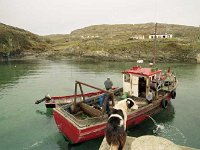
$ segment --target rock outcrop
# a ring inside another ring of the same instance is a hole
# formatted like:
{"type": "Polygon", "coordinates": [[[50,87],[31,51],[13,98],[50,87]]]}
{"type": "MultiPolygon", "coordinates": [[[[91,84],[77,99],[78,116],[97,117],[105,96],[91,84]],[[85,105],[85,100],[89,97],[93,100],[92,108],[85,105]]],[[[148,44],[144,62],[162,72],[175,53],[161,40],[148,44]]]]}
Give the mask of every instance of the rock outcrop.
{"type": "MultiPolygon", "coordinates": [[[[149,135],[147,136],[142,136],[137,138],[133,137],[131,137],[127,136],[127,138],[125,146],[123,150],[195,150],[197,149],[178,145],[175,144],[171,141],[161,137],[149,135]]],[[[109,150],[110,148],[110,147],[107,143],[105,138],[104,138],[100,147],[99,150],[109,150]]]]}

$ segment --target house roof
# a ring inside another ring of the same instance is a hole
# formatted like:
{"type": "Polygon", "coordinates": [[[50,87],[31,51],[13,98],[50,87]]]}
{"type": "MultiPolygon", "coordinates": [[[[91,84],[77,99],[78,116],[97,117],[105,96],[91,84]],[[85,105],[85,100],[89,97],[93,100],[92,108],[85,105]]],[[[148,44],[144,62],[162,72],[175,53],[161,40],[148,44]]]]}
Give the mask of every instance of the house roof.
{"type": "Polygon", "coordinates": [[[142,76],[152,76],[153,75],[161,72],[162,71],[154,68],[143,68],[139,66],[135,66],[131,68],[131,69],[123,71],[122,73],[125,74],[132,74],[142,76]]]}

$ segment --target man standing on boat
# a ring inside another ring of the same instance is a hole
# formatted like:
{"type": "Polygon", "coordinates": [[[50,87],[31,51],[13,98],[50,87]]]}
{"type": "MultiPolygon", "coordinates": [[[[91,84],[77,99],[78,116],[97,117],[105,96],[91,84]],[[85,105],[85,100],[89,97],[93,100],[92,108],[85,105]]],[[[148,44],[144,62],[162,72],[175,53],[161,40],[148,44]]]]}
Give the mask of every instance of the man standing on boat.
{"type": "MultiPolygon", "coordinates": [[[[110,93],[105,93],[103,101],[103,109],[106,110],[107,113],[111,112],[110,111],[109,104],[110,106],[110,101],[111,101],[113,97],[110,93]]],[[[105,87],[107,91],[112,90],[113,83],[108,76],[107,79],[104,83],[105,87]]],[[[113,106],[114,104],[114,103],[112,100],[113,106]]]]}
{"type": "Polygon", "coordinates": [[[113,83],[110,79],[109,76],[106,81],[104,83],[106,90],[108,90],[112,89],[113,83]]]}
{"type": "Polygon", "coordinates": [[[146,98],[148,103],[148,104],[152,103],[153,95],[152,90],[150,89],[148,94],[146,98]]]}

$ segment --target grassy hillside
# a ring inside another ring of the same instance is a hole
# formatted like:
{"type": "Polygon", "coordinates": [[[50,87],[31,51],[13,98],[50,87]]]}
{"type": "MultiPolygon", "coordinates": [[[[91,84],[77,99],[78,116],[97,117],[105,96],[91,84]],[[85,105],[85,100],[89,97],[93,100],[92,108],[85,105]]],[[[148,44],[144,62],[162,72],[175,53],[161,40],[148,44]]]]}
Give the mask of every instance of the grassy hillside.
{"type": "MultiPolygon", "coordinates": [[[[146,24],[136,24],[104,25],[96,25],[87,27],[73,31],[70,35],[64,35],[58,36],[50,39],[56,43],[52,46],[57,52],[58,56],[60,54],[68,56],[70,55],[74,55],[82,57],[89,57],[93,58],[95,57],[104,59],[115,60],[133,60],[142,59],[146,60],[151,61],[153,57],[154,46],[154,42],[152,39],[148,39],[149,34],[154,33],[154,23],[148,23],[146,24]],[[144,35],[145,39],[140,40],[132,39],[130,38],[135,36],[139,36],[144,35]],[[56,38],[56,40],[53,39],[56,38]]],[[[196,58],[198,53],[200,53],[200,28],[196,27],[168,24],[158,24],[157,29],[157,34],[162,34],[166,33],[173,34],[173,39],[158,39],[156,49],[157,57],[157,61],[163,61],[161,62],[172,61],[178,61],[197,62],[196,58]]]]}
{"type": "MultiPolygon", "coordinates": [[[[18,28],[0,24],[0,57],[8,55],[13,56],[28,55],[51,56],[49,57],[61,56],[87,58],[96,58],[99,60],[123,60],[134,61],[138,59],[143,59],[150,62],[153,58],[154,47],[154,40],[148,38],[150,34],[154,34],[154,23],[147,23],[145,24],[131,24],[109,25],[97,25],[86,27],[81,29],[75,30],[69,34],[60,34],[44,36],[39,36],[27,31],[18,28]],[[144,36],[146,39],[135,39],[133,38],[138,36],[144,36]]],[[[162,62],[200,62],[200,28],[196,27],[170,24],[159,24],[157,26],[157,33],[160,34],[168,33],[173,35],[173,38],[169,39],[157,39],[156,50],[156,60],[162,62]]]]}
{"type": "Polygon", "coordinates": [[[35,54],[39,52],[43,52],[48,50],[49,48],[50,50],[50,45],[48,44],[48,40],[44,39],[44,38],[22,29],[10,26],[0,23],[0,57],[5,57],[10,56],[8,57],[22,56],[26,54],[26,53],[35,54]]]}

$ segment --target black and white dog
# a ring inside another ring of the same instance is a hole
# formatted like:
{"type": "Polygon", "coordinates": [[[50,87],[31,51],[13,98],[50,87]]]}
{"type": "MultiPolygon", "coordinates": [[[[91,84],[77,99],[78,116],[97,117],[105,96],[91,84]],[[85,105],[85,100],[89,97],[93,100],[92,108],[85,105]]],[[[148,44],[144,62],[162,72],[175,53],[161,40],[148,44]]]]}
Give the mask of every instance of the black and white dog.
{"type": "Polygon", "coordinates": [[[113,108],[113,109],[110,114],[108,120],[105,136],[106,136],[107,143],[111,146],[110,149],[113,150],[122,150],[126,141],[126,125],[128,109],[138,109],[138,105],[136,105],[136,103],[131,98],[127,98],[127,99],[122,100],[117,103],[113,108]]]}

